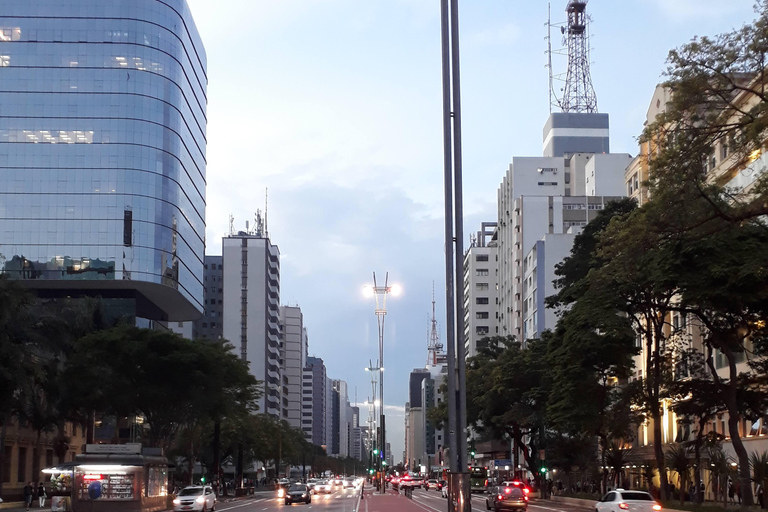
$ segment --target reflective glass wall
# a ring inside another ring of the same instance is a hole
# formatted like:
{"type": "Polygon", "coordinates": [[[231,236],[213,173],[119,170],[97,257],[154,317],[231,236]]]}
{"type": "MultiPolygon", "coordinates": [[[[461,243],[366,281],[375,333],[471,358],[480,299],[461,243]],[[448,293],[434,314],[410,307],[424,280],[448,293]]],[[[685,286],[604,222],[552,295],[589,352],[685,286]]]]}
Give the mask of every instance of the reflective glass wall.
{"type": "Polygon", "coordinates": [[[75,288],[130,289],[133,283],[171,320],[185,320],[202,313],[206,169],[206,56],[185,0],[0,0],[0,269],[13,279],[36,280],[35,287],[44,288],[46,282],[60,289],[69,280],[75,288]]]}

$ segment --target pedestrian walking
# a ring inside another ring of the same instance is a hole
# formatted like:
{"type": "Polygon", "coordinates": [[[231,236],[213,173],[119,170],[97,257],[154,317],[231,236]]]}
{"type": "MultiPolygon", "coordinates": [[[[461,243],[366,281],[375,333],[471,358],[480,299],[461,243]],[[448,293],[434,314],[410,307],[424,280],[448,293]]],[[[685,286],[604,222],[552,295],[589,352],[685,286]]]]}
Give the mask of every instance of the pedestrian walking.
{"type": "Polygon", "coordinates": [[[23,489],[23,497],[25,504],[26,510],[29,511],[31,504],[34,492],[33,482],[30,481],[23,489]]]}
{"type": "Polygon", "coordinates": [[[758,484],[756,491],[757,499],[760,506],[762,509],[764,506],[764,493],[762,484],[758,484]]]}
{"type": "Polygon", "coordinates": [[[734,502],[735,490],[735,488],[733,483],[732,480],[729,484],[728,489],[728,495],[729,501],[734,502]]]}
{"type": "Polygon", "coordinates": [[[45,500],[47,496],[44,485],[42,482],[40,482],[37,489],[37,494],[39,506],[39,508],[43,508],[45,505],[45,500]]]}

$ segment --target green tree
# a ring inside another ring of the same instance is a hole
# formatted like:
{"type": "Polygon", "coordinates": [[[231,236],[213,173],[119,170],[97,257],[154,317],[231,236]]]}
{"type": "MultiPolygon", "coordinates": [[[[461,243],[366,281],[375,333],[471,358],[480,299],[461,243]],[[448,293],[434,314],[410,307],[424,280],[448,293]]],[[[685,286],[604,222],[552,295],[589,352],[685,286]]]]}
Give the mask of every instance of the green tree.
{"type": "MultiPolygon", "coordinates": [[[[512,337],[489,338],[490,343],[478,349],[478,355],[469,359],[467,367],[467,401],[468,421],[484,434],[499,439],[508,438],[522,451],[526,464],[530,468],[536,467],[538,449],[544,448],[545,420],[546,401],[549,394],[548,368],[546,358],[547,340],[529,340],[525,349],[512,337]]],[[[538,482],[540,475],[536,471],[535,476],[538,482]]]]}
{"type": "Polygon", "coordinates": [[[81,410],[93,410],[121,417],[142,415],[148,424],[148,443],[153,446],[171,447],[174,436],[182,426],[194,423],[200,417],[210,418],[223,414],[229,407],[240,407],[246,410],[255,410],[255,404],[259,394],[258,383],[247,371],[247,367],[230,349],[227,344],[187,340],[171,332],[120,326],[85,336],[76,342],[65,369],[64,381],[78,398],[81,410]]]}

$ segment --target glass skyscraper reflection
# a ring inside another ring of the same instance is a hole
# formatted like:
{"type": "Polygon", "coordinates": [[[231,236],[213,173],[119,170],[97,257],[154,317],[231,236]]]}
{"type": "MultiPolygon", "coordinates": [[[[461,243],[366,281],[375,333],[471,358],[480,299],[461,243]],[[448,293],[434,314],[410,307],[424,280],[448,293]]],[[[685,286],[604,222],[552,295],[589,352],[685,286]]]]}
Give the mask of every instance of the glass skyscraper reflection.
{"type": "Polygon", "coordinates": [[[177,321],[193,319],[202,313],[206,169],[206,55],[185,0],[0,0],[0,271],[49,296],[79,294],[134,299],[138,317],[177,321]]]}

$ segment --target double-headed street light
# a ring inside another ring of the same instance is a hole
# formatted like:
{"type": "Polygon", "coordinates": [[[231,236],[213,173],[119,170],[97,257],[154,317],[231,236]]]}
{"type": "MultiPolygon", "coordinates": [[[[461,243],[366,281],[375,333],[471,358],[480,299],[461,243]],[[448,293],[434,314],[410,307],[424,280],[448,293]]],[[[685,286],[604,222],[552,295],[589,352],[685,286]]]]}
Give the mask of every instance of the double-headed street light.
{"type": "MultiPolygon", "coordinates": [[[[375,312],[378,322],[379,348],[379,367],[374,369],[379,371],[379,399],[381,404],[380,408],[379,437],[379,447],[380,451],[379,456],[381,460],[386,461],[386,438],[383,391],[383,368],[384,364],[383,353],[384,323],[384,319],[387,313],[386,306],[387,295],[390,293],[395,296],[399,295],[402,291],[400,285],[394,285],[390,286],[388,283],[388,273],[385,274],[384,286],[381,286],[377,283],[375,271],[373,274],[373,287],[367,286],[364,289],[364,294],[369,297],[374,295],[375,299],[375,312]]],[[[381,493],[385,493],[385,481],[384,472],[381,473],[380,489],[381,493]]]]}

